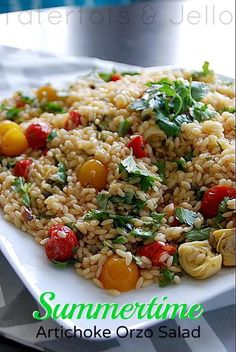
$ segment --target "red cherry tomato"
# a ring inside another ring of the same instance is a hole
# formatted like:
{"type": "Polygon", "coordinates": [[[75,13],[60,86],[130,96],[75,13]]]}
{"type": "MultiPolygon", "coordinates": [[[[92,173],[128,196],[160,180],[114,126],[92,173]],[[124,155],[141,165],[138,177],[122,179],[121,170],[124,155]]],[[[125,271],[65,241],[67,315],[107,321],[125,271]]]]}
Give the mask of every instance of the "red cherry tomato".
{"type": "Polygon", "coordinates": [[[120,80],[122,77],[119,73],[116,73],[112,74],[112,75],[110,80],[115,82],[116,81],[120,80]]]}
{"type": "Polygon", "coordinates": [[[74,129],[80,125],[81,125],[81,117],[80,113],[76,110],[72,110],[74,111],[70,111],[68,119],[66,120],[64,128],[67,130],[71,130],[74,129]]]}
{"type": "Polygon", "coordinates": [[[32,162],[31,160],[19,160],[21,161],[17,161],[14,167],[13,172],[14,175],[20,177],[20,176],[24,177],[25,180],[27,180],[28,176],[29,169],[32,162]]]}
{"type": "Polygon", "coordinates": [[[21,108],[25,107],[26,103],[25,102],[21,100],[17,100],[15,105],[16,105],[17,108],[21,108]]]}
{"type": "Polygon", "coordinates": [[[65,261],[73,257],[74,254],[73,251],[77,246],[78,248],[79,243],[75,233],[68,227],[64,225],[53,225],[49,230],[48,234],[50,238],[49,239],[45,246],[46,256],[47,254],[48,259],[52,260],[61,261],[65,261]]]}
{"type": "Polygon", "coordinates": [[[211,218],[215,217],[218,213],[219,209],[219,206],[221,202],[225,197],[234,198],[236,197],[236,188],[224,185],[218,185],[212,187],[205,192],[202,200],[201,205],[200,211],[206,219],[207,218],[211,218]]]}
{"type": "Polygon", "coordinates": [[[51,127],[47,124],[43,122],[32,122],[34,123],[30,124],[26,130],[25,135],[29,145],[32,149],[36,149],[41,148],[45,146],[47,142],[47,139],[51,131],[51,127]]]}
{"type": "Polygon", "coordinates": [[[127,147],[133,149],[133,153],[135,157],[140,158],[147,157],[148,155],[147,151],[145,149],[145,145],[144,141],[143,136],[139,135],[135,137],[128,143],[127,147]]]}
{"type": "Polygon", "coordinates": [[[152,265],[157,266],[163,266],[164,264],[160,262],[160,258],[163,253],[166,252],[171,255],[177,252],[176,248],[173,246],[168,244],[164,245],[159,243],[160,242],[155,242],[150,244],[149,244],[142,247],[138,249],[138,255],[142,256],[146,256],[148,258],[152,261],[152,265]]]}

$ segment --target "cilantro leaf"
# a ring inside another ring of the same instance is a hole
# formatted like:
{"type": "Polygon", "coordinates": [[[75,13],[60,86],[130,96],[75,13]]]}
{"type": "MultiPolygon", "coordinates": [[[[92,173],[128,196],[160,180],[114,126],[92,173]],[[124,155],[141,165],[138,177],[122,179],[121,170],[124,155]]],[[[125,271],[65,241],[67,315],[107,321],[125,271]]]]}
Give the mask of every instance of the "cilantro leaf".
{"type": "Polygon", "coordinates": [[[146,201],[144,201],[138,198],[132,193],[127,192],[124,197],[118,196],[119,195],[109,197],[109,201],[110,201],[114,204],[118,203],[116,204],[122,203],[127,204],[132,206],[136,209],[139,210],[143,209],[146,205],[146,201]]]}
{"type": "Polygon", "coordinates": [[[56,112],[60,113],[65,112],[63,107],[59,104],[54,102],[48,102],[44,104],[43,103],[42,108],[45,110],[49,112],[56,113],[56,112]]]}
{"type": "Polygon", "coordinates": [[[199,217],[197,213],[194,212],[184,208],[180,207],[177,207],[175,211],[175,215],[176,217],[180,222],[182,224],[184,223],[190,225],[188,226],[193,226],[194,223],[197,218],[199,217]]]}
{"type": "Polygon", "coordinates": [[[64,163],[60,162],[59,161],[58,168],[58,172],[57,172],[55,180],[56,184],[60,185],[61,186],[65,186],[67,182],[67,178],[66,167],[64,163]]]}
{"type": "Polygon", "coordinates": [[[163,268],[160,270],[160,274],[161,273],[163,277],[159,282],[159,287],[164,287],[171,283],[173,281],[174,277],[175,274],[172,272],[167,268],[163,268]]]}
{"type": "Polygon", "coordinates": [[[67,266],[69,265],[67,264],[75,263],[76,261],[77,260],[70,259],[66,261],[62,261],[50,260],[57,268],[62,269],[66,267],[67,266]]]}
{"type": "Polygon", "coordinates": [[[18,117],[18,115],[22,109],[14,107],[9,109],[8,109],[6,113],[6,118],[10,120],[13,120],[18,117]]]}
{"type": "Polygon", "coordinates": [[[215,110],[209,109],[207,105],[205,104],[199,103],[195,105],[190,110],[190,114],[193,118],[199,122],[201,122],[207,120],[216,116],[217,114],[217,112],[215,110]]]}
{"type": "Polygon", "coordinates": [[[29,208],[31,204],[31,201],[28,193],[30,185],[26,183],[23,177],[15,177],[14,182],[13,180],[12,187],[13,191],[20,194],[22,199],[23,204],[29,208]]]}
{"type": "Polygon", "coordinates": [[[55,137],[57,137],[58,134],[57,133],[55,130],[52,130],[48,136],[47,141],[47,142],[51,142],[55,137]]]}
{"type": "Polygon", "coordinates": [[[196,241],[207,240],[209,238],[210,230],[212,229],[208,228],[204,228],[200,229],[196,229],[190,230],[190,231],[186,233],[186,239],[188,239],[190,241],[196,241]]]}
{"type": "Polygon", "coordinates": [[[129,234],[135,237],[141,237],[146,239],[150,238],[149,239],[154,237],[155,235],[156,234],[151,231],[145,230],[141,228],[134,228],[129,234]]]}
{"type": "Polygon", "coordinates": [[[228,197],[224,197],[224,198],[221,202],[219,206],[219,212],[223,213],[227,211],[228,209],[227,202],[231,199],[228,197]]]}
{"type": "Polygon", "coordinates": [[[205,61],[202,66],[202,71],[197,71],[193,72],[193,78],[206,77],[206,76],[214,74],[214,71],[209,69],[209,62],[207,61],[205,61]]]}
{"type": "Polygon", "coordinates": [[[158,173],[163,183],[163,181],[164,181],[166,177],[165,174],[166,168],[165,161],[158,161],[157,160],[156,165],[158,168],[158,173]]]}
{"type": "Polygon", "coordinates": [[[97,198],[98,207],[102,210],[106,210],[108,202],[109,197],[108,194],[104,193],[100,193],[102,192],[98,193],[97,198]]]}
{"type": "Polygon", "coordinates": [[[125,136],[128,132],[131,126],[130,122],[126,119],[124,119],[124,120],[120,122],[118,130],[118,136],[121,137],[125,136]]]}
{"type": "Polygon", "coordinates": [[[120,236],[116,237],[113,241],[112,240],[113,244],[125,244],[127,242],[127,238],[124,236],[120,236]]]}
{"type": "Polygon", "coordinates": [[[191,83],[191,95],[194,100],[198,102],[199,101],[204,98],[205,95],[209,92],[209,88],[208,87],[205,83],[201,82],[197,82],[195,81],[191,83]]]}
{"type": "Polygon", "coordinates": [[[147,89],[142,98],[135,100],[130,106],[131,109],[138,111],[142,111],[148,108],[153,110],[154,114],[153,115],[156,122],[166,135],[172,137],[177,137],[181,131],[181,127],[184,122],[191,123],[194,119],[203,120],[213,117],[216,112],[204,107],[198,103],[208,92],[208,86],[202,82],[191,82],[193,83],[177,80],[171,82],[167,79],[164,79],[158,82],[148,84],[149,88],[147,89]]]}
{"type": "Polygon", "coordinates": [[[152,188],[154,183],[157,178],[152,174],[149,171],[140,169],[137,165],[132,155],[130,155],[120,163],[119,168],[119,172],[123,175],[129,180],[130,179],[134,180],[136,176],[140,185],[140,189],[145,192],[152,188]]]}

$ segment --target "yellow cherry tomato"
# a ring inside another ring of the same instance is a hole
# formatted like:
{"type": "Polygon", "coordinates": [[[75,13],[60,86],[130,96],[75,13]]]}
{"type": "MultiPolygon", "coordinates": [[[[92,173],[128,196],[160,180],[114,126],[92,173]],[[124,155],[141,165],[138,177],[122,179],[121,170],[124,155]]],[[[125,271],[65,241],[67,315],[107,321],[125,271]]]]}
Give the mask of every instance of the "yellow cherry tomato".
{"type": "Polygon", "coordinates": [[[105,188],[107,181],[107,172],[108,174],[107,166],[105,165],[101,162],[95,159],[90,159],[81,166],[77,171],[77,177],[83,187],[89,187],[94,188],[97,190],[101,190],[105,188]]]}
{"type": "Polygon", "coordinates": [[[0,123],[0,137],[3,137],[7,132],[13,128],[15,128],[21,130],[20,126],[14,122],[13,121],[5,120],[1,122],[0,123]]]}
{"type": "Polygon", "coordinates": [[[108,258],[103,266],[101,273],[99,278],[103,285],[104,289],[116,289],[122,292],[127,291],[134,289],[137,281],[139,277],[139,271],[137,265],[133,262],[127,266],[124,259],[116,255],[112,255],[112,256],[108,258]]]}
{"type": "Polygon", "coordinates": [[[48,101],[54,101],[58,99],[57,91],[52,86],[48,85],[47,86],[43,86],[39,88],[36,92],[37,97],[39,101],[46,99],[48,101]]]}
{"type": "Polygon", "coordinates": [[[16,128],[12,128],[7,133],[6,132],[2,138],[1,148],[4,155],[7,156],[17,156],[25,152],[28,147],[28,143],[25,136],[23,132],[16,128]]]}

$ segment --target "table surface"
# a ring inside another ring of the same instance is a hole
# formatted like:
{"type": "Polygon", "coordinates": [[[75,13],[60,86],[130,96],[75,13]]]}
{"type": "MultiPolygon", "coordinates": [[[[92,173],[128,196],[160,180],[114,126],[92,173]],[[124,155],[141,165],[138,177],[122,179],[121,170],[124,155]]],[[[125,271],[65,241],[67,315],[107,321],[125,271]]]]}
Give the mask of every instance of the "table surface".
{"type": "MultiPolygon", "coordinates": [[[[108,60],[144,66],[166,65],[173,64],[196,68],[200,67],[203,61],[208,60],[215,71],[234,77],[235,47],[234,22],[233,17],[235,12],[233,0],[224,2],[220,0],[208,1],[170,1],[166,0],[151,2],[147,1],[124,7],[112,7],[89,9],[71,7],[59,8],[38,11],[13,13],[0,15],[0,45],[6,45],[20,48],[46,52],[58,55],[71,55],[97,57],[108,60]]],[[[6,352],[34,351],[29,348],[24,347],[0,337],[0,350],[6,352]]]]}
{"type": "Polygon", "coordinates": [[[0,15],[0,44],[22,48],[48,52],[58,55],[73,54],[71,55],[98,57],[104,59],[145,66],[176,64],[182,66],[200,67],[204,60],[208,60],[213,68],[219,73],[234,76],[235,47],[234,24],[234,0],[223,1],[219,0],[191,0],[187,1],[173,0],[159,0],[154,2],[138,2],[126,7],[100,7],[87,9],[76,7],[64,7],[45,10],[4,14],[0,15]]]}

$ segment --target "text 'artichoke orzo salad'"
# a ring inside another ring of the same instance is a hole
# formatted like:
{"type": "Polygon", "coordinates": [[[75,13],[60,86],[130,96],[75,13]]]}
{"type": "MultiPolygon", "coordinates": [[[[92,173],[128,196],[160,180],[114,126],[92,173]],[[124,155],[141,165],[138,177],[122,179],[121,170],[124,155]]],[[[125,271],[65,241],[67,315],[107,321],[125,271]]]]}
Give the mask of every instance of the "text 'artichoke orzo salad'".
{"type": "Polygon", "coordinates": [[[234,87],[232,82],[219,80],[205,61],[201,71],[172,70],[160,72],[128,72],[94,73],[77,81],[66,90],[57,90],[51,85],[43,86],[33,93],[17,92],[12,98],[4,100],[0,107],[0,151],[1,155],[0,178],[0,203],[6,218],[18,228],[32,235],[43,247],[47,258],[61,268],[72,262],[77,274],[92,281],[112,295],[117,295],[121,292],[153,285],[163,287],[171,283],[179,284],[184,273],[196,279],[206,279],[220,271],[223,266],[235,266],[235,221],[236,205],[234,138],[234,87]]]}

